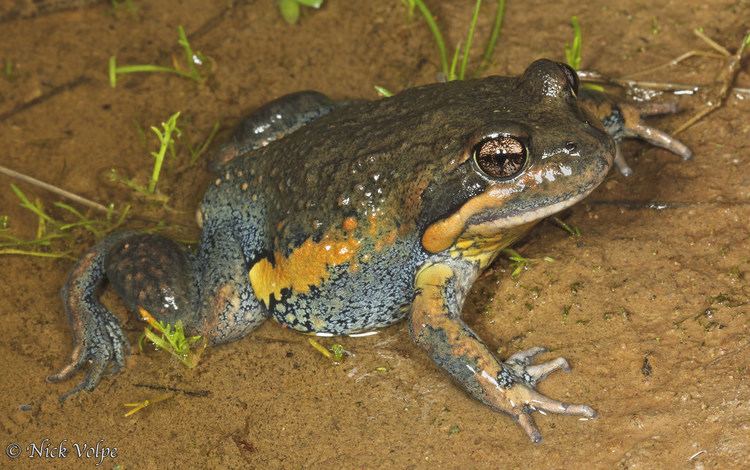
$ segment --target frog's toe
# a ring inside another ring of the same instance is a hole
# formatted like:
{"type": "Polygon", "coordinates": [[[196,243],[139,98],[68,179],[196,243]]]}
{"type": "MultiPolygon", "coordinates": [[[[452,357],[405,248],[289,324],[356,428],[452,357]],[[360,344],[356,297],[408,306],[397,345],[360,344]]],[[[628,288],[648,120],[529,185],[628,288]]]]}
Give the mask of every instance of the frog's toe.
{"type": "Polygon", "coordinates": [[[540,354],[548,351],[548,348],[537,346],[515,353],[508,358],[505,362],[511,364],[524,365],[528,365],[536,356],[540,354]]]}
{"type": "Polygon", "coordinates": [[[83,381],[60,397],[60,401],[64,401],[69,397],[83,390],[90,391],[94,389],[110,368],[114,374],[118,372],[125,366],[125,358],[129,352],[129,344],[116,319],[111,313],[103,309],[96,316],[90,317],[91,322],[83,328],[83,332],[72,355],[71,362],[56,373],[46,378],[48,382],[60,382],[69,378],[89,364],[83,381]]]}
{"type": "Polygon", "coordinates": [[[648,126],[641,123],[639,123],[626,127],[624,136],[638,138],[644,140],[651,144],[665,149],[679,156],[684,160],[688,160],[692,158],[692,152],[687,146],[677,139],[667,133],[653,127],[648,126]]]}
{"type": "Polygon", "coordinates": [[[529,386],[533,387],[539,382],[543,380],[550,374],[558,370],[569,372],[570,366],[567,360],[561,357],[535,365],[531,365],[531,361],[538,355],[548,351],[545,347],[534,347],[529,349],[516,353],[509,357],[505,362],[508,367],[529,386]]]}
{"type": "Polygon", "coordinates": [[[513,354],[503,363],[509,375],[514,378],[508,382],[516,382],[507,392],[511,402],[516,404],[511,413],[533,442],[541,442],[541,435],[531,415],[534,411],[542,414],[551,413],[564,415],[579,416],[586,419],[594,419],[597,415],[596,411],[588,405],[567,403],[552,399],[536,391],[536,385],[552,373],[559,370],[570,372],[570,366],[567,360],[561,357],[537,364],[531,364],[532,360],[539,354],[547,351],[547,348],[535,347],[513,354]]]}
{"type": "Polygon", "coordinates": [[[552,399],[540,393],[535,390],[531,390],[529,399],[526,404],[529,412],[538,411],[543,414],[546,412],[563,415],[578,416],[588,419],[593,419],[597,417],[596,411],[588,405],[567,403],[552,399]]]}
{"type": "Polygon", "coordinates": [[[579,416],[583,419],[593,419],[597,417],[596,411],[588,405],[567,403],[552,399],[538,392],[532,388],[518,385],[523,391],[518,394],[523,395],[523,407],[514,417],[517,422],[526,433],[532,442],[536,443],[541,442],[542,438],[541,434],[531,414],[537,412],[544,414],[551,413],[572,416],[579,416]]]}
{"type": "Polygon", "coordinates": [[[565,358],[560,357],[550,361],[527,367],[526,371],[533,383],[537,383],[545,379],[550,373],[560,370],[568,373],[571,369],[569,363],[565,358]]]}
{"type": "Polygon", "coordinates": [[[620,142],[615,141],[615,155],[614,162],[620,172],[623,176],[628,177],[632,175],[633,171],[622,154],[620,146],[620,142]]]}

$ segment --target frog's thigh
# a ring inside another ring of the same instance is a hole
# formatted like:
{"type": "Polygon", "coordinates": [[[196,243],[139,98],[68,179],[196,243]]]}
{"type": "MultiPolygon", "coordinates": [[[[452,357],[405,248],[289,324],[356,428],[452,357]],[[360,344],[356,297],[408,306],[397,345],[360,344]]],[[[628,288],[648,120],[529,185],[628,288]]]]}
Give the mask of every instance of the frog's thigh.
{"type": "Polygon", "coordinates": [[[222,222],[209,221],[204,227],[203,236],[199,251],[196,255],[195,264],[199,272],[195,274],[200,288],[199,303],[201,325],[200,330],[214,344],[229,342],[243,337],[260,325],[268,316],[268,312],[255,295],[248,280],[247,262],[243,248],[232,221],[222,222]]]}
{"type": "Polygon", "coordinates": [[[219,172],[222,166],[238,156],[266,145],[287,135],[314,120],[329,113],[337,104],[321,93],[314,91],[302,91],[280,97],[260,107],[244,117],[234,131],[231,140],[221,148],[213,158],[211,165],[214,171],[219,172]]]}
{"type": "Polygon", "coordinates": [[[552,371],[567,368],[567,362],[560,359],[536,366],[529,365],[533,356],[545,350],[537,347],[513,356],[505,363],[500,362],[460,318],[461,308],[468,286],[458,281],[464,277],[456,274],[465,267],[438,263],[424,265],[415,278],[416,296],[411,308],[410,329],[415,342],[424,348],[436,363],[447,372],[471,395],[494,409],[511,415],[534,442],[540,442],[541,436],[531,416],[531,412],[538,410],[593,418],[596,414],[589,406],[566,404],[549,398],[537,392],[534,388],[537,381],[541,380],[552,371]]]}

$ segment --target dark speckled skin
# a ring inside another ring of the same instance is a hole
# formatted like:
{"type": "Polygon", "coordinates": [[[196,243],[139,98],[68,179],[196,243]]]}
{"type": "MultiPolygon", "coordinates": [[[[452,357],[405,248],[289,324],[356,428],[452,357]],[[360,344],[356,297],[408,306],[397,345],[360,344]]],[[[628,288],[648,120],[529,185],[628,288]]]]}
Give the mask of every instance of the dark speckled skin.
{"type": "Polygon", "coordinates": [[[304,332],[337,335],[365,332],[409,317],[412,336],[470,394],[495,409],[512,415],[536,442],[540,437],[529,414],[536,409],[593,418],[594,411],[582,405],[567,405],[544,397],[534,390],[535,383],[554,370],[568,368],[562,359],[539,365],[529,364],[538,348],[499,362],[459,317],[465,294],[475,279],[501,249],[525,233],[535,222],[582,199],[602,181],[613,162],[615,145],[600,123],[578,106],[575,73],[561,64],[543,60],[533,63],[520,78],[498,77],[430,85],[407,90],[387,100],[334,104],[316,92],[302,92],[272,102],[244,120],[230,142],[220,150],[216,164],[217,177],[206,193],[198,215],[204,231],[197,253],[189,253],[163,237],[130,233],[115,234],[90,250],[72,271],[62,295],[77,338],[72,362],[51,380],[67,379],[88,361],[92,362],[84,381],[71,392],[93,389],[110,363],[120,368],[127,346],[116,319],[96,298],[95,290],[107,278],[131,309],[144,308],[158,319],[172,322],[182,318],[187,328],[217,344],[243,337],[270,316],[285,325],[304,332]],[[479,167],[473,151],[477,142],[500,135],[513,137],[525,145],[525,163],[520,173],[508,178],[491,177],[479,167]]]}

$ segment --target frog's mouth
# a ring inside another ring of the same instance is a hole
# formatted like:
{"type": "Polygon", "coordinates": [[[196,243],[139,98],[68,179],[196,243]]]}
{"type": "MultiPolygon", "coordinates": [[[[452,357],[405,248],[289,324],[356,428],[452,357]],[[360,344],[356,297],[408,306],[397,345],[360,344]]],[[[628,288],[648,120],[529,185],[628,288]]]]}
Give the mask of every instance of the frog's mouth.
{"type": "Polygon", "coordinates": [[[576,195],[563,198],[559,200],[535,200],[533,206],[523,210],[522,205],[517,206],[517,215],[503,214],[504,211],[488,211],[471,218],[467,224],[467,228],[472,227],[482,229],[502,229],[535,222],[562,211],[576,204],[588,196],[602,181],[597,181],[589,184],[586,188],[577,188],[576,195]]]}
{"type": "Polygon", "coordinates": [[[470,199],[451,215],[428,226],[422,237],[423,247],[430,252],[437,253],[450,247],[463,234],[491,236],[509,229],[521,226],[530,226],[542,219],[570,207],[588,196],[604,179],[613,163],[614,153],[604,152],[575,170],[561,161],[555,163],[549,162],[536,168],[530,167],[528,171],[513,180],[490,185],[484,192],[470,199]]]}

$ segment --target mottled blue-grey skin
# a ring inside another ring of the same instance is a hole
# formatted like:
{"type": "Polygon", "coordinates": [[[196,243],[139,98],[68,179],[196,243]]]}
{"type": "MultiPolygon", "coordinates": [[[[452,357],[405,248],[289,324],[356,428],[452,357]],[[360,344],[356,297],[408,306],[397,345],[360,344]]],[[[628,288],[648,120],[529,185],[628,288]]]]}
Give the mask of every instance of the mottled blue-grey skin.
{"type": "Polygon", "coordinates": [[[578,106],[576,73],[561,64],[543,60],[533,63],[521,77],[495,77],[422,86],[379,101],[335,103],[317,92],[300,92],[272,102],[245,118],[212,165],[218,177],[207,190],[198,213],[203,232],[197,252],[190,252],[164,237],[130,232],[115,233],[89,250],[72,271],[62,293],[76,339],[72,362],[49,380],[62,381],[90,362],[84,381],[65,396],[83,389],[92,390],[109,367],[122,368],[129,346],[117,320],[97,299],[98,288],[107,280],[134,312],[143,309],[167,324],[182,320],[190,334],[200,334],[216,345],[243,337],[269,317],[300,332],[339,335],[364,332],[390,325],[410,315],[413,338],[473,396],[518,420],[534,441],[539,437],[529,417],[529,402],[549,411],[593,417],[593,409],[580,405],[565,405],[534,393],[533,386],[550,372],[568,366],[560,361],[530,367],[530,359],[538,349],[501,364],[460,319],[460,311],[471,284],[501,248],[526,231],[535,222],[580,200],[601,182],[612,164],[615,144],[597,120],[578,106]],[[475,150],[481,141],[499,136],[511,136],[524,144],[524,166],[506,178],[488,174],[478,162],[475,150]],[[507,404],[507,397],[520,397],[522,409],[507,404]]]}

